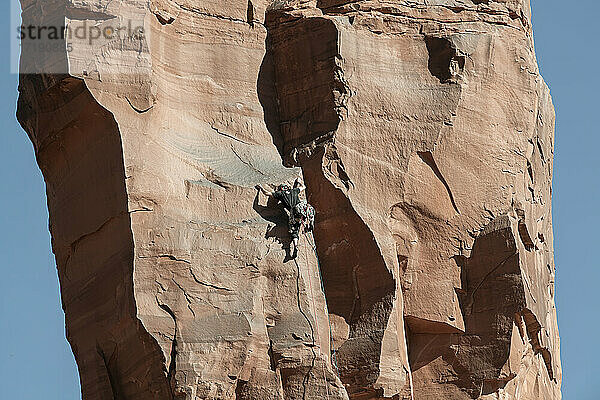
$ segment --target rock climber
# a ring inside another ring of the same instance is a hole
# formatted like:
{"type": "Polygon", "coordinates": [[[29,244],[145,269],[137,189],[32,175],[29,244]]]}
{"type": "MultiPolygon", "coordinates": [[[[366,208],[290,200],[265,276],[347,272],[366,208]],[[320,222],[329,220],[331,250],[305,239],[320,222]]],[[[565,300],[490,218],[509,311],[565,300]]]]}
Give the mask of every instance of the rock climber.
{"type": "Polygon", "coordinates": [[[293,188],[286,184],[282,184],[278,186],[276,191],[270,191],[264,188],[260,185],[255,186],[264,194],[277,200],[281,203],[288,214],[289,220],[289,232],[291,236],[293,247],[292,258],[297,257],[297,251],[300,231],[303,226],[305,231],[312,231],[314,227],[314,218],[315,212],[313,207],[304,200],[300,200],[300,195],[306,188],[297,177],[294,183],[293,188]]]}

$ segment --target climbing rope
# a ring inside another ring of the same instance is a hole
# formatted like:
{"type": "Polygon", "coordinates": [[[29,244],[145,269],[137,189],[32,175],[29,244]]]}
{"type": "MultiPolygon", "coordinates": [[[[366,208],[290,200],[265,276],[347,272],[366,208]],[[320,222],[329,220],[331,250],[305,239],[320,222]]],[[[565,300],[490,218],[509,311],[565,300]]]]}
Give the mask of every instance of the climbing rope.
{"type": "MultiPolygon", "coordinates": [[[[314,318],[315,322],[316,330],[319,335],[319,340],[321,340],[321,332],[319,328],[318,316],[316,312],[315,297],[313,289],[312,280],[312,276],[309,276],[308,283],[309,288],[311,296],[312,303],[312,307],[314,314],[314,318]]],[[[329,387],[327,379],[327,376],[325,368],[325,362],[321,362],[322,369],[327,399],[329,399],[329,387]]],[[[307,267],[310,265],[308,258],[308,255],[304,251],[304,256],[307,267]]],[[[304,233],[305,239],[308,244],[312,246],[305,232],[304,233]]],[[[319,348],[321,349],[321,345],[319,348]]],[[[314,341],[314,335],[313,338],[314,341]]]]}
{"type": "MultiPolygon", "coordinates": [[[[324,282],[323,282],[320,263],[317,251],[316,244],[313,233],[311,231],[309,235],[304,231],[304,235],[307,241],[312,248],[314,252],[317,263],[318,270],[321,287],[322,292],[325,294],[324,282]],[[311,237],[312,241],[307,238],[311,237]]],[[[331,361],[336,371],[337,376],[339,376],[339,371],[337,363],[336,356],[337,351],[334,346],[334,343],[332,333],[333,331],[330,319],[328,309],[326,313],[329,327],[329,337],[331,348],[331,361]]]]}
{"type": "Polygon", "coordinates": [[[306,388],[309,382],[310,378],[310,374],[314,366],[316,358],[316,353],[314,349],[316,345],[315,340],[315,331],[311,322],[307,315],[303,310],[301,305],[300,296],[300,277],[301,273],[299,265],[296,258],[294,258],[294,262],[296,266],[297,272],[296,284],[297,288],[297,303],[300,313],[303,315],[309,326],[311,331],[312,343],[311,350],[313,356],[311,366],[303,380],[303,400],[307,399],[306,398],[306,388]]]}

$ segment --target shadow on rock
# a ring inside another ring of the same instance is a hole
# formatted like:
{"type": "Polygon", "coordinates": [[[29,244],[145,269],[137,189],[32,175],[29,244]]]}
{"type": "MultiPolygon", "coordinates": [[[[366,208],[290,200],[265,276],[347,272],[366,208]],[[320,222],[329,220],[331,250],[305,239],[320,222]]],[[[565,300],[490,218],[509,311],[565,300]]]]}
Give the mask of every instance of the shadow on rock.
{"type": "Polygon", "coordinates": [[[258,193],[253,202],[253,208],[262,218],[271,223],[267,229],[265,236],[266,239],[275,238],[278,243],[282,246],[286,253],[286,257],[283,261],[284,263],[292,260],[290,247],[291,243],[291,238],[288,229],[288,217],[285,212],[278,204],[276,200],[269,198],[266,206],[260,205],[258,201],[258,193]]]}

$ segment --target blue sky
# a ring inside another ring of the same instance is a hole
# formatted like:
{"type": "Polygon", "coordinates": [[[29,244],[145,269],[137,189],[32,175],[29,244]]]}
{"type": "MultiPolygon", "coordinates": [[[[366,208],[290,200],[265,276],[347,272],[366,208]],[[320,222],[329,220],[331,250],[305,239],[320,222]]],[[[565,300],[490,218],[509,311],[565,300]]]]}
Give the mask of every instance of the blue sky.
{"type": "MultiPolygon", "coordinates": [[[[563,369],[563,395],[566,400],[596,400],[600,391],[600,347],[596,343],[600,333],[600,321],[598,317],[600,272],[597,254],[598,234],[596,227],[600,226],[599,183],[599,110],[600,74],[597,69],[600,65],[599,47],[596,38],[600,4],[596,1],[532,0],[533,20],[537,54],[542,74],[550,87],[557,113],[554,190],[554,222],[557,277],[556,289],[563,369]]],[[[10,73],[9,56],[9,24],[5,24],[0,41],[0,50],[6,56],[0,62],[0,124],[3,128],[0,145],[0,181],[2,189],[0,200],[0,277],[0,319],[2,326],[0,333],[0,372],[3,382],[0,386],[0,398],[10,400],[71,400],[80,398],[76,366],[64,334],[64,318],[61,307],[55,263],[51,250],[43,179],[36,165],[31,144],[16,121],[17,75],[10,73]]],[[[1,15],[10,16],[10,1],[2,1],[0,5],[1,15]]]]}
{"type": "Polygon", "coordinates": [[[51,252],[47,210],[43,179],[36,164],[31,143],[16,121],[17,75],[10,73],[10,38],[15,38],[16,32],[9,31],[10,1],[0,2],[0,13],[5,19],[4,31],[0,37],[0,52],[5,55],[0,62],[0,125],[2,129],[0,136],[0,182],[1,186],[0,209],[0,275],[3,279],[0,283],[0,344],[0,376],[2,380],[0,387],[0,399],[13,400],[72,400],[81,398],[75,362],[65,337],[64,328],[64,317],[61,306],[54,256],[51,252]]]}

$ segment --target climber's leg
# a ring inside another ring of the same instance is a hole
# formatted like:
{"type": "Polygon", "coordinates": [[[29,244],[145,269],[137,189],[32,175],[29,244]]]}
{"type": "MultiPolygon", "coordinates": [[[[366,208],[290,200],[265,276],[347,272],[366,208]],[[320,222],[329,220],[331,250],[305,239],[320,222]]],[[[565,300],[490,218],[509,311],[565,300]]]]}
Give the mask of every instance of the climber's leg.
{"type": "Polygon", "coordinates": [[[289,231],[291,236],[292,242],[291,257],[294,258],[297,256],[298,244],[299,240],[299,236],[301,225],[300,223],[295,222],[295,223],[290,225],[290,227],[289,231]]]}
{"type": "Polygon", "coordinates": [[[299,240],[297,236],[296,238],[294,238],[292,242],[293,244],[293,248],[292,257],[295,258],[297,257],[298,246],[298,242],[299,240]]]}

